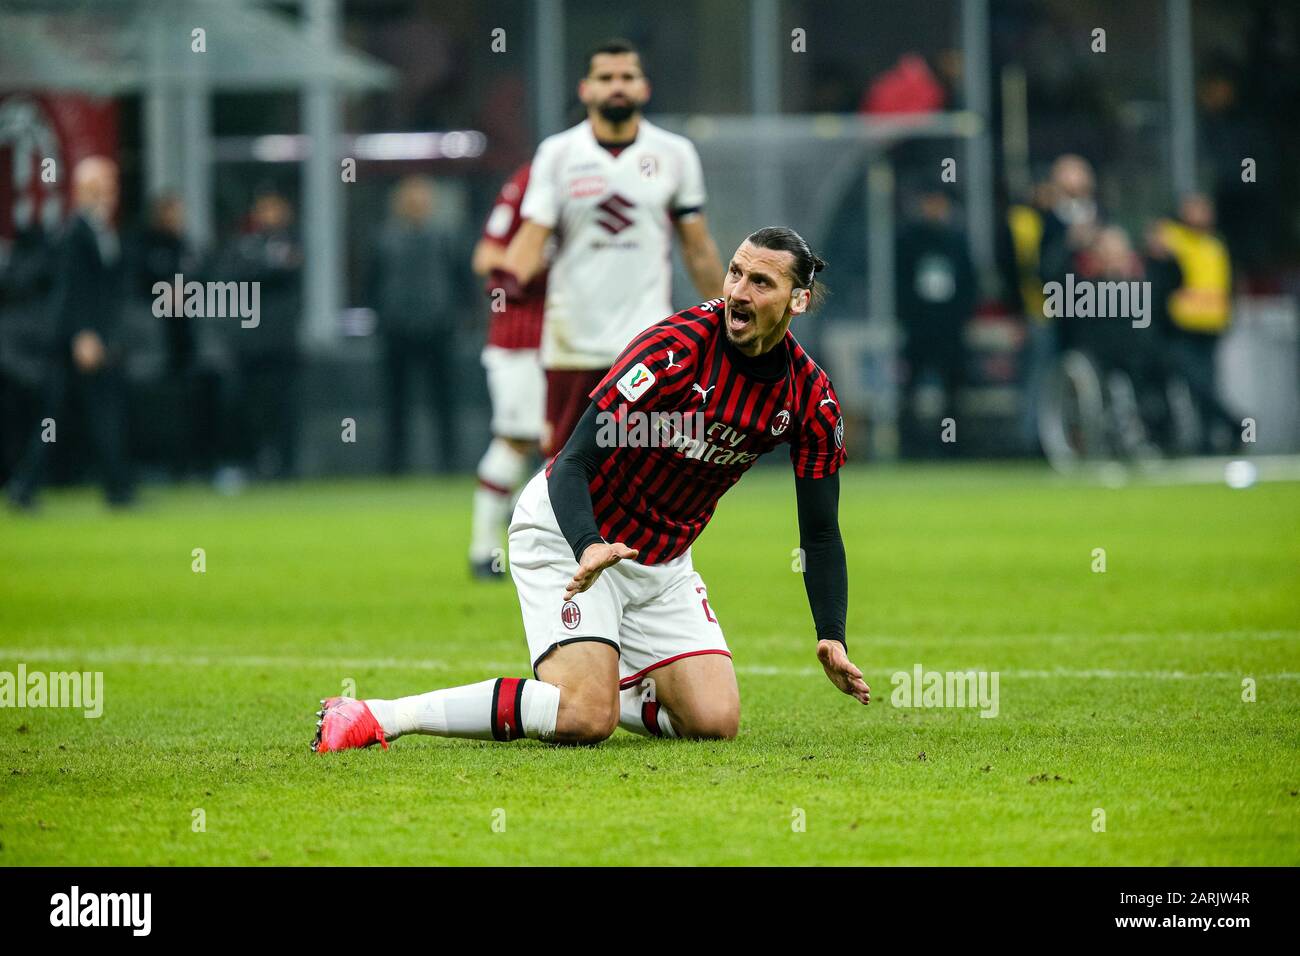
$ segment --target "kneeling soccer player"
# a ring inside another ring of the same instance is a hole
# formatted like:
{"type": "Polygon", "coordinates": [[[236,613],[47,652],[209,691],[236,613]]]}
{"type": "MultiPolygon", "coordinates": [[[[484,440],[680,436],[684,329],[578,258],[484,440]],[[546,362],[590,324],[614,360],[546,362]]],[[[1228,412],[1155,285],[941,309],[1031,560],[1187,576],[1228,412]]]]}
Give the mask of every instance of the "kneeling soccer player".
{"type": "Polygon", "coordinates": [[[847,571],[838,523],[839,469],[845,460],[841,414],[829,380],[788,331],[792,318],[808,310],[821,262],[796,232],[771,226],[749,235],[729,264],[722,296],[658,322],[636,337],[590,396],[593,400],[566,446],[522,492],[509,529],[509,562],[520,600],[535,679],[500,678],[393,700],[324,700],[313,750],[325,752],[366,746],[412,733],[506,741],[523,737],[587,745],[606,739],[618,726],[643,735],[703,738],[734,738],[739,722],[739,697],[730,653],[689,548],[707,524],[719,499],[763,453],[788,442],[794,470],[805,584],[818,638],[817,655],[833,685],[866,705],[871,690],[846,654],[847,571]]]}

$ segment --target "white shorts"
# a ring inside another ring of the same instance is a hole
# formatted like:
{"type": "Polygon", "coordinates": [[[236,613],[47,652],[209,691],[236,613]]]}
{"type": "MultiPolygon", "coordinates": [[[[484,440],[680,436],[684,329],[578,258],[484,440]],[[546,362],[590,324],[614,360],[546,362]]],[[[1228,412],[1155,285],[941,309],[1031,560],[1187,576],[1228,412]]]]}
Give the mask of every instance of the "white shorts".
{"type": "Polygon", "coordinates": [[[545,376],[541,366],[537,349],[508,349],[488,344],[481,352],[481,361],[486,371],[488,388],[492,409],[491,432],[495,437],[531,440],[540,440],[545,414],[545,376]]]}
{"type": "Polygon", "coordinates": [[[691,564],[690,550],[672,561],[650,567],[627,559],[602,572],[593,586],[567,602],[563,600],[566,586],[578,569],[571,549],[560,530],[549,499],[545,470],[534,476],[521,493],[509,527],[509,564],[518,592],[533,670],[555,647],[587,640],[608,644],[619,652],[620,688],[635,687],[646,673],[684,657],[705,654],[731,655],[719,623],[707,599],[706,585],[691,564]]]}

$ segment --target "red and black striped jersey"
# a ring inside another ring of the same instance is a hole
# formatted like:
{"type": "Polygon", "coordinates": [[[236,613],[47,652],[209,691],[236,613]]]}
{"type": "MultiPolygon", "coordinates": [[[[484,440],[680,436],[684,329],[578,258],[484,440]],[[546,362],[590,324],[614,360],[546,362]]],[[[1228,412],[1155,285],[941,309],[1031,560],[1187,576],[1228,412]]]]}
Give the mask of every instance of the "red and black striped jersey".
{"type": "Polygon", "coordinates": [[[717,299],[687,309],[651,326],[632,341],[590,396],[598,410],[598,445],[613,448],[588,484],[595,518],[605,541],[624,543],[640,552],[637,561],[649,565],[666,562],[684,553],[707,525],[720,498],[761,455],[787,442],[796,476],[815,479],[836,472],[845,461],[841,412],[829,378],[789,333],[770,353],[748,358],[730,343],[723,328],[724,300],[717,299]]]}
{"type": "MultiPolygon", "coordinates": [[[[504,300],[502,312],[491,311],[487,342],[492,345],[508,349],[537,349],[540,344],[546,292],[546,274],[544,270],[524,288],[524,299],[504,300]]],[[[482,232],[482,239],[504,247],[508,246],[522,223],[520,208],[529,182],[530,164],[523,164],[501,188],[482,232]]]]}

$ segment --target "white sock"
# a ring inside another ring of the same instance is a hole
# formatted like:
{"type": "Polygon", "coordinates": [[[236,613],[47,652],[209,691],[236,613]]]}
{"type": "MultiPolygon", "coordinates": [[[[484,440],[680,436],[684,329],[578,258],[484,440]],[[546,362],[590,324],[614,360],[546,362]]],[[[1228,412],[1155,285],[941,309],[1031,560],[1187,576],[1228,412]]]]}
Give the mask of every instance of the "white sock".
{"type": "Polygon", "coordinates": [[[491,559],[494,552],[502,547],[502,535],[510,514],[513,494],[523,477],[527,464],[527,456],[516,452],[504,439],[494,438],[478,465],[477,472],[479,483],[474,493],[470,551],[470,561],[480,562],[491,559]]]}
{"type": "Polygon", "coordinates": [[[668,710],[655,700],[655,686],[652,678],[644,678],[641,682],[620,692],[620,715],[619,724],[624,730],[644,736],[657,736],[674,738],[678,736],[671,723],[668,710]]]}
{"type": "Polygon", "coordinates": [[[389,740],[408,733],[490,740],[512,740],[525,736],[548,741],[554,737],[561,690],[557,686],[536,680],[516,678],[496,678],[477,683],[391,700],[373,699],[365,701],[389,740]]]}

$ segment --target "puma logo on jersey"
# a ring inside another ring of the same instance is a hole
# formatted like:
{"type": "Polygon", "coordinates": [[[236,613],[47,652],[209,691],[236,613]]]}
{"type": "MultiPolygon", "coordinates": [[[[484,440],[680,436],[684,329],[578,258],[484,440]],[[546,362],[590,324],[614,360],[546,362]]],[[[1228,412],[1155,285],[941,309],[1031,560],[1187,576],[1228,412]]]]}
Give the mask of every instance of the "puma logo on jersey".
{"type": "Polygon", "coordinates": [[[702,397],[702,401],[707,401],[709,392],[710,392],[717,386],[711,386],[706,389],[702,387],[699,383],[693,383],[693,390],[699,393],[702,397]]]}
{"type": "Polygon", "coordinates": [[[668,358],[668,363],[665,367],[665,370],[677,367],[681,367],[680,364],[674,362],[673,355],[674,357],[674,350],[669,350],[667,354],[668,358]]]}
{"type": "Polygon", "coordinates": [[[821,400],[819,403],[818,407],[828,404],[836,405],[838,407],[834,399],[829,397],[821,400]]]}

